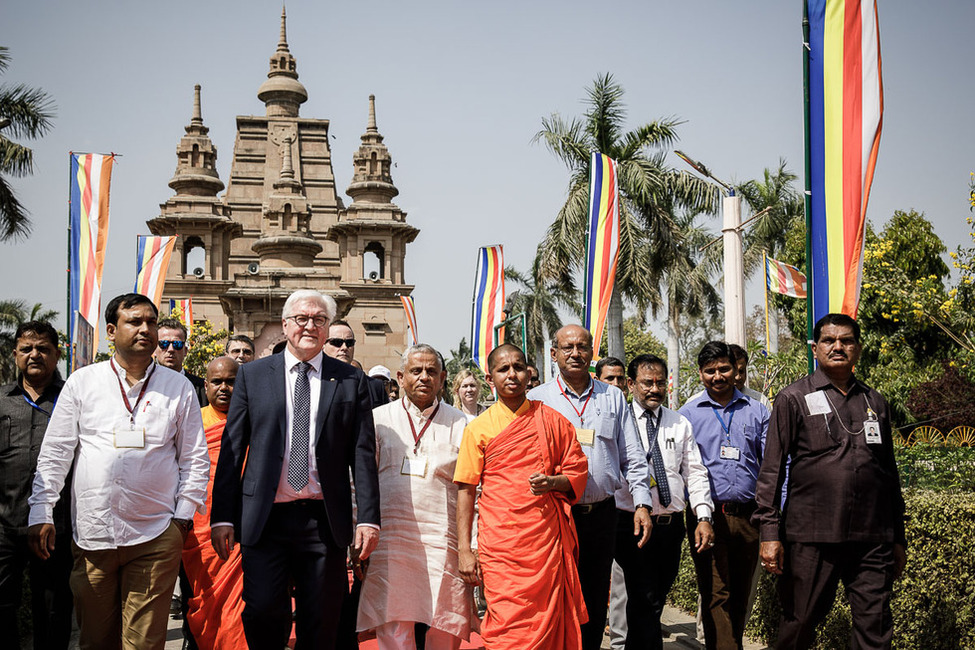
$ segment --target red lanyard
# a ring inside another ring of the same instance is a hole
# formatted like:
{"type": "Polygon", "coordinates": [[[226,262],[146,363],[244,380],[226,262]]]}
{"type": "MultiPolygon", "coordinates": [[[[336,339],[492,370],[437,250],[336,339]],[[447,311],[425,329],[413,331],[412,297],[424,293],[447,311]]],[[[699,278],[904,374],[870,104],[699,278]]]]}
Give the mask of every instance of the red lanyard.
{"type": "Polygon", "coordinates": [[[557,383],[564,398],[569,402],[570,406],[576,413],[580,419],[580,425],[584,422],[583,416],[594,391],[594,387],[591,379],[590,388],[590,392],[583,406],[581,411],[578,410],[563,389],[560,379],[557,376],[557,383]]]}
{"type": "Polygon", "coordinates": [[[420,442],[423,436],[432,423],[440,408],[440,402],[438,401],[437,405],[427,421],[418,434],[413,423],[412,418],[406,405],[406,398],[404,397],[402,401],[403,408],[406,412],[407,416],[415,443],[414,450],[414,454],[417,454],[420,442]]]}
{"type": "Polygon", "coordinates": [[[155,368],[155,363],[151,364],[145,379],[144,384],[136,400],[134,405],[131,404],[128,397],[121,380],[118,375],[118,371],[112,359],[110,359],[110,363],[111,367],[115,373],[116,378],[118,382],[124,405],[130,416],[130,423],[134,424],[135,410],[146,392],[152,374],[155,368]]]}

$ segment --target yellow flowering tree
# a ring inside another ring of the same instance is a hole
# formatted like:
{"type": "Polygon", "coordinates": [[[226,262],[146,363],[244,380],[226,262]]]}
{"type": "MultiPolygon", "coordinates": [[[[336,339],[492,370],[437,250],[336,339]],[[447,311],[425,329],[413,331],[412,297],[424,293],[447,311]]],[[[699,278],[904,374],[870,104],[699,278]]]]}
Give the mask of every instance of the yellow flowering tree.
{"type": "MultiPolygon", "coordinates": [[[[183,364],[186,371],[202,377],[206,375],[206,368],[213,359],[224,354],[226,341],[229,335],[229,331],[224,328],[217,329],[208,319],[194,320],[191,329],[187,355],[183,364]]],[[[177,306],[172,311],[170,315],[175,318],[179,318],[185,324],[185,319],[181,309],[177,306]]]]}

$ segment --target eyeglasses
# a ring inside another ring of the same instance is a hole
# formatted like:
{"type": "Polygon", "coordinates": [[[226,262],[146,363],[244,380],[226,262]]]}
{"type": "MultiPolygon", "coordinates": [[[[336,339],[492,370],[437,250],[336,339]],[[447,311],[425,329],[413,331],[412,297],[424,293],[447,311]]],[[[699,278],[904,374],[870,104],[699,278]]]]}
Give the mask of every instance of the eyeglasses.
{"type": "Polygon", "coordinates": [[[181,340],[159,340],[158,343],[159,348],[163,350],[167,350],[171,344],[173,349],[177,351],[181,350],[185,347],[185,342],[181,340]]]}
{"type": "Polygon", "coordinates": [[[291,319],[298,327],[306,327],[310,322],[313,323],[316,328],[323,328],[329,320],[326,316],[319,315],[315,316],[299,315],[295,315],[293,316],[288,316],[286,320],[291,319]]]}
{"type": "Polygon", "coordinates": [[[326,342],[333,347],[340,348],[344,345],[349,348],[354,347],[357,341],[353,338],[346,339],[338,338],[329,338],[326,342]]]}

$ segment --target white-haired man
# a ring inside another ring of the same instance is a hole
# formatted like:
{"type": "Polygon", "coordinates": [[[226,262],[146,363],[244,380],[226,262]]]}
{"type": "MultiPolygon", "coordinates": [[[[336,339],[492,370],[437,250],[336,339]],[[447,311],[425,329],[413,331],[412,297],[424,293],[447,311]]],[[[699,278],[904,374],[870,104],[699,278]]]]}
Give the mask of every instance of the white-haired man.
{"type": "Polygon", "coordinates": [[[383,535],[372,559],[362,587],[358,619],[358,630],[375,629],[380,650],[414,650],[418,645],[429,650],[456,650],[463,639],[468,639],[476,620],[470,589],[459,575],[456,518],[457,487],[452,481],[459,448],[467,420],[461,412],[438,398],[447,374],[434,347],[420,343],[407,349],[397,376],[405,397],[374,409],[381,506],[384,512],[383,535]],[[416,642],[420,633],[424,634],[425,646],[416,642]]]}
{"type": "Polygon", "coordinates": [[[242,619],[249,647],[278,648],[286,646],[292,626],[291,589],[294,585],[296,638],[299,647],[333,647],[342,600],[347,589],[346,549],[353,541],[352,508],[349,471],[354,470],[358,516],[353,540],[362,558],[367,558],[378,543],[379,499],[375,454],[375,437],[367,379],[361,371],[324,355],[321,350],[336,309],[334,300],[315,291],[301,289],[285,301],[281,321],[288,344],[283,352],[243,365],[238,371],[214,481],[211,522],[213,548],[225,560],[238,538],[241,543],[244,609],[242,619]]]}

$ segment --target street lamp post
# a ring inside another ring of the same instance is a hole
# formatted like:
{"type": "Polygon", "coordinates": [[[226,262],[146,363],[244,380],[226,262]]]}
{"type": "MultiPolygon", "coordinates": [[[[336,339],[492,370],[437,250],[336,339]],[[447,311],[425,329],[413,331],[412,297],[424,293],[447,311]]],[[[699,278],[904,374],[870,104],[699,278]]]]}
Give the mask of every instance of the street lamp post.
{"type": "Polygon", "coordinates": [[[722,223],[724,267],[725,342],[746,346],[745,327],[744,278],[741,225],[741,199],[730,185],[713,176],[706,166],[692,159],[680,151],[673,152],[701,175],[714,181],[726,190],[722,202],[722,223]]]}

